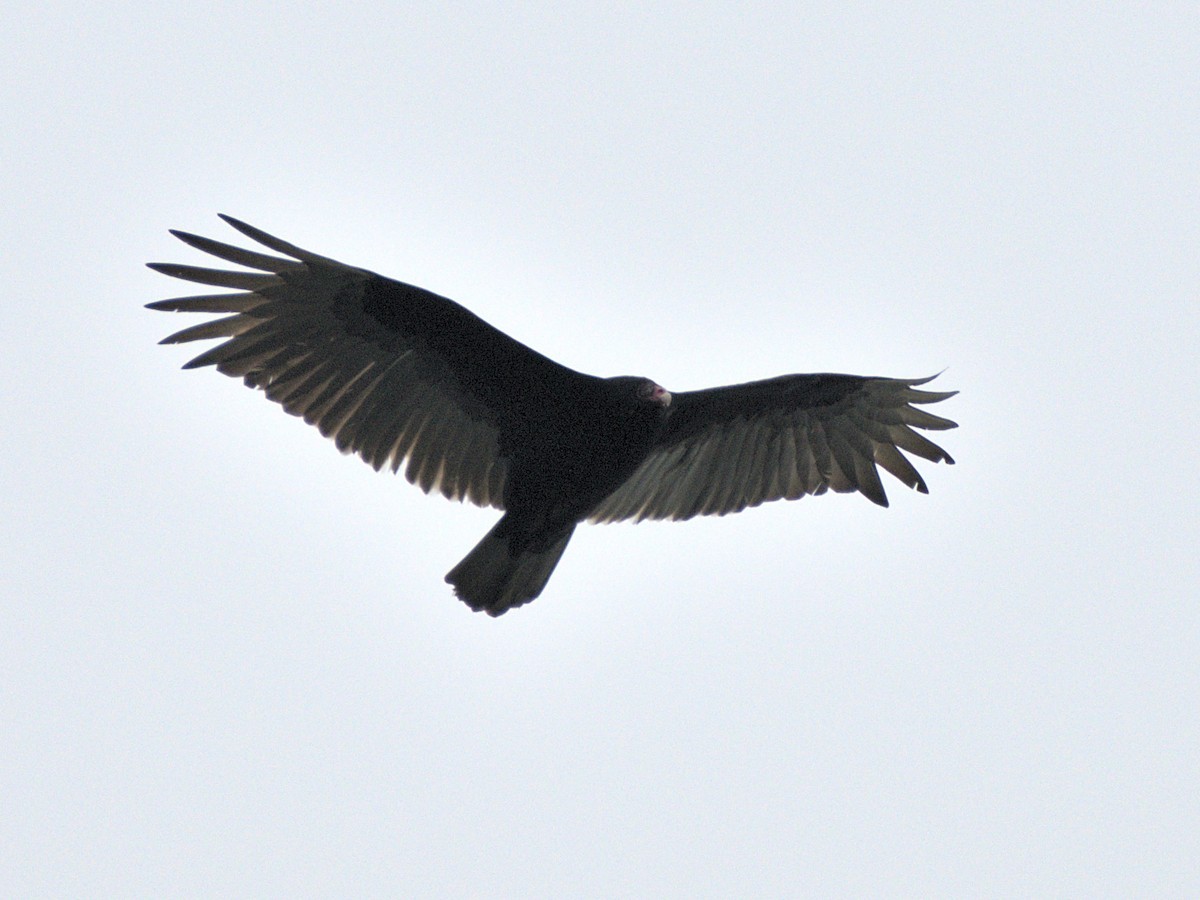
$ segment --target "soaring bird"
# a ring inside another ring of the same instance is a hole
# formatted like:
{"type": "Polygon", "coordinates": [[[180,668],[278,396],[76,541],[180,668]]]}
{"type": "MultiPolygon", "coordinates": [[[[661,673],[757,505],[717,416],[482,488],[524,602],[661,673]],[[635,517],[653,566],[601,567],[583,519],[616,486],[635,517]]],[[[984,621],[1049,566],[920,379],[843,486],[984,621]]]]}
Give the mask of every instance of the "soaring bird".
{"type": "Polygon", "coordinates": [[[171,299],[148,304],[153,310],[226,314],[165,337],[165,344],[222,339],[184,367],[215,366],[321,430],[343,453],[354,453],[378,470],[388,465],[425,491],[505,511],[496,524],[444,579],[470,608],[497,616],[539,597],[579,523],[723,515],[774,500],[855,490],[882,507],[888,504],[877,466],[923,494],[927,484],[901,450],[933,462],[954,463],[949,454],[913,429],[944,430],[957,424],[919,408],[956,394],[919,389],[929,381],[839,374],[793,374],[743,384],[673,393],[644,376],[597,377],[569,369],[511,338],[450,299],[302,249],[229,216],[221,216],[232,228],[279,255],[241,248],[182,231],[170,232],[187,244],[249,271],[154,263],[149,267],[176,278],[237,291],[171,299]]]}

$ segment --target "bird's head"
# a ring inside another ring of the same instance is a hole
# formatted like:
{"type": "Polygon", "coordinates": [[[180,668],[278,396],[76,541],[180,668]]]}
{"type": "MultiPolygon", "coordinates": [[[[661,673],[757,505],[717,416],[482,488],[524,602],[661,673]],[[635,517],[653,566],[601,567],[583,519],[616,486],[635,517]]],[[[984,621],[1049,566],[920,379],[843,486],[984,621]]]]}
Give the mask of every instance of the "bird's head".
{"type": "Polygon", "coordinates": [[[671,393],[661,386],[649,379],[640,379],[636,392],[637,397],[641,401],[664,408],[670,407],[672,398],[671,393]]]}
{"type": "Polygon", "coordinates": [[[665,414],[672,400],[672,394],[651,379],[637,376],[619,376],[606,379],[610,395],[618,404],[632,409],[651,410],[660,414],[665,414]]]}

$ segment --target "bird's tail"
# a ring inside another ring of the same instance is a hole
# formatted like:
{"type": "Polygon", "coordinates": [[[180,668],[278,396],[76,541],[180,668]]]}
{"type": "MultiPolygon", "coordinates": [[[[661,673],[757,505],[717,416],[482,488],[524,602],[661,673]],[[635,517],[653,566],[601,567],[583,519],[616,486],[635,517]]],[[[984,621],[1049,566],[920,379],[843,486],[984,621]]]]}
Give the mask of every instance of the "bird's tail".
{"type": "Polygon", "coordinates": [[[445,581],[454,586],[456,595],[476,611],[484,611],[494,617],[534,599],[541,593],[564,551],[574,531],[574,523],[548,545],[541,541],[531,547],[526,537],[514,531],[506,514],[461,562],[446,575],[445,581]]]}

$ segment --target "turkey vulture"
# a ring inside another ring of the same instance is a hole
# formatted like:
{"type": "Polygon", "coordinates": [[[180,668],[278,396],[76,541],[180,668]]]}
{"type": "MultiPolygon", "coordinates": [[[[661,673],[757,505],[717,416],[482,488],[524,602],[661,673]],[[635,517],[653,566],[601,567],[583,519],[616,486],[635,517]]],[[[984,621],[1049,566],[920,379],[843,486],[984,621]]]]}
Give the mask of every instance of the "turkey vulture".
{"type": "Polygon", "coordinates": [[[356,453],[377,470],[389,466],[425,491],[505,511],[477,546],[445,578],[472,609],[496,616],[539,597],[578,523],[722,515],[773,500],[835,492],[859,492],[882,507],[888,505],[877,464],[906,485],[927,494],[925,482],[901,450],[934,462],[953,463],[948,453],[912,429],[956,428],[956,423],[918,408],[955,394],[917,389],[932,379],[899,379],[832,374],[795,374],[738,385],[672,393],[644,377],[599,378],[567,368],[502,333],[457,303],[425,290],[311,253],[224,215],[228,225],[281,256],[240,248],[182,231],[170,232],[192,247],[255,272],[155,263],[149,267],[179,279],[239,291],[164,300],[147,305],[154,310],[228,314],[170,335],[162,343],[223,339],[186,364],[185,368],[214,365],[320,429],[344,453],[356,453]]]}

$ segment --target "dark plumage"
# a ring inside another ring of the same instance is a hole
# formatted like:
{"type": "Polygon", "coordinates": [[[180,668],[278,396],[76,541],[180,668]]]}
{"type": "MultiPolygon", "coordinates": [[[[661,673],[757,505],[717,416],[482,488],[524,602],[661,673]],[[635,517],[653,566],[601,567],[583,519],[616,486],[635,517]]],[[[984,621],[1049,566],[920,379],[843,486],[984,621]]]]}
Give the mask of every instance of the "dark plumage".
{"type": "Polygon", "coordinates": [[[154,310],[229,314],[173,334],[162,343],[223,339],[184,367],[215,365],[317,427],[345,453],[356,453],[378,470],[386,464],[426,491],[506,511],[489,533],[445,578],[469,606],[495,616],[538,597],[580,521],[668,519],[735,512],[764,502],[832,491],[858,491],[877,504],[888,505],[876,465],[924,494],[927,486],[901,450],[931,461],[953,463],[948,453],[912,429],[949,429],[956,423],[916,408],[954,395],[917,389],[927,381],[829,374],[797,375],[672,395],[647,378],[598,378],[564,367],[500,332],[455,302],[427,291],[310,253],[227,216],[226,223],[283,257],[247,250],[175,230],[182,241],[223,260],[258,271],[230,271],[154,262],[150,268],[178,278],[240,292],[165,300],[147,305],[154,310]]]}

